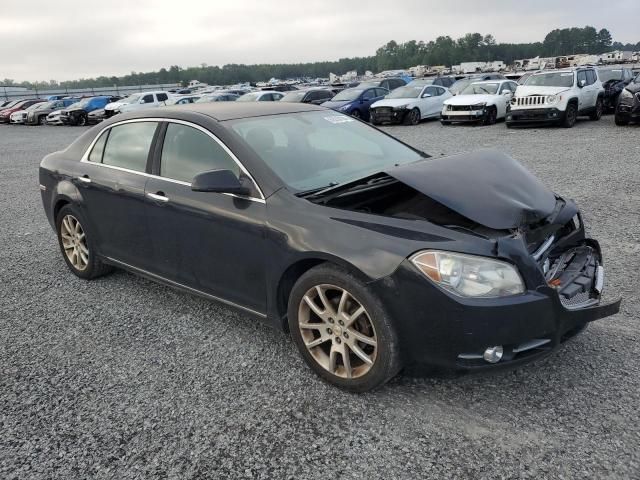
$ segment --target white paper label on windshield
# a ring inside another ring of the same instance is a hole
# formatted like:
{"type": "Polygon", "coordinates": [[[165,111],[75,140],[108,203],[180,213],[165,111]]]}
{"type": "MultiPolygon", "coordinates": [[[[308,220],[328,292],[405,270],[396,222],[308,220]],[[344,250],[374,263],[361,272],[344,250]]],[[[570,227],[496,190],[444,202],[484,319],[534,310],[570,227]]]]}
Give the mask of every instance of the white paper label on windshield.
{"type": "Polygon", "coordinates": [[[354,121],[354,119],[343,115],[334,115],[336,116],[332,116],[324,117],[324,119],[334,124],[337,124],[350,122],[354,121]]]}

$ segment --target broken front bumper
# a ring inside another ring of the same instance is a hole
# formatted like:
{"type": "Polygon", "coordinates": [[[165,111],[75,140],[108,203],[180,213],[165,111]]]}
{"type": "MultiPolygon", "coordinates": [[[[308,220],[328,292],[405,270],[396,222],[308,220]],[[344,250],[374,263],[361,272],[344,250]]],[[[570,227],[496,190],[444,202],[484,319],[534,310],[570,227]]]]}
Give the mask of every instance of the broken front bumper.
{"type": "Polygon", "coordinates": [[[395,109],[391,107],[379,107],[375,109],[370,109],[370,119],[372,123],[387,124],[398,124],[403,123],[409,110],[405,108],[399,109],[395,109]]]}
{"type": "Polygon", "coordinates": [[[473,110],[472,107],[465,107],[465,110],[443,110],[441,114],[441,121],[458,122],[478,122],[484,120],[487,114],[487,110],[488,109],[484,108],[473,110]]]}
{"type": "MultiPolygon", "coordinates": [[[[600,292],[589,290],[596,301],[577,305],[564,304],[558,289],[544,285],[520,295],[498,298],[476,299],[455,296],[433,285],[408,261],[402,264],[392,276],[370,284],[383,301],[398,331],[405,369],[414,373],[456,372],[460,373],[512,367],[526,363],[548,354],[570,338],[583,330],[588,323],[618,313],[621,300],[599,306],[600,292]],[[493,346],[501,346],[505,354],[498,363],[489,363],[483,359],[483,352],[493,346]]],[[[593,283],[602,287],[604,270],[600,269],[598,274],[594,273],[593,283]]]]}
{"type": "Polygon", "coordinates": [[[508,111],[505,120],[507,124],[516,124],[558,122],[564,118],[564,113],[556,108],[536,108],[534,109],[512,109],[508,111]]]}

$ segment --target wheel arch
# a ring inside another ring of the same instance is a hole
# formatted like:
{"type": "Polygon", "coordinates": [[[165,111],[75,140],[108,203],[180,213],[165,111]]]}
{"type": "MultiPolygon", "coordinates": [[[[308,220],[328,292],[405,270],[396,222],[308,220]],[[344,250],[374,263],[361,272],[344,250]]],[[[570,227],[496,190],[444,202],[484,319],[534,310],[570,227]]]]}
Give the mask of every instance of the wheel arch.
{"type": "Polygon", "coordinates": [[[365,283],[371,281],[365,274],[354,265],[342,259],[324,254],[318,254],[296,260],[296,261],[288,266],[281,274],[278,280],[275,292],[274,307],[274,314],[277,315],[276,322],[282,330],[288,331],[287,314],[289,296],[295,284],[301,276],[313,268],[322,265],[334,266],[345,270],[352,274],[365,283]]]}

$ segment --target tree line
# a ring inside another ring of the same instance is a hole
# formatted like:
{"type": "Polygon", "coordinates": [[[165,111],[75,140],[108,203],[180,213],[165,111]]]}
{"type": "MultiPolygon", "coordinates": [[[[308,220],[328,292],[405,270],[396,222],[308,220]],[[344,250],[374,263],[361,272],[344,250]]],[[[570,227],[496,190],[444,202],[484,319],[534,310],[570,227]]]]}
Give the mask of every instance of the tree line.
{"type": "Polygon", "coordinates": [[[185,84],[194,79],[213,85],[226,85],[241,82],[253,82],[266,81],[271,78],[326,78],[330,72],[341,74],[354,69],[361,74],[368,70],[375,72],[392,69],[403,69],[415,65],[441,65],[450,66],[463,62],[500,60],[510,65],[516,59],[539,56],[546,57],[581,53],[598,54],[614,50],[625,50],[640,51],[640,42],[633,44],[614,42],[610,32],[605,28],[598,30],[591,26],[571,28],[556,29],[548,33],[542,42],[526,43],[497,43],[492,34],[469,33],[455,40],[448,36],[441,36],[429,42],[412,40],[404,43],[390,41],[376,50],[375,55],[367,57],[343,58],[333,61],[292,64],[260,64],[254,65],[228,64],[221,67],[202,64],[198,66],[185,68],[176,65],[153,72],[132,72],[128,75],[75,80],[71,81],[28,82],[16,83],[8,78],[3,81],[4,85],[17,85],[32,88],[92,88],[131,85],[178,83],[185,84]]]}

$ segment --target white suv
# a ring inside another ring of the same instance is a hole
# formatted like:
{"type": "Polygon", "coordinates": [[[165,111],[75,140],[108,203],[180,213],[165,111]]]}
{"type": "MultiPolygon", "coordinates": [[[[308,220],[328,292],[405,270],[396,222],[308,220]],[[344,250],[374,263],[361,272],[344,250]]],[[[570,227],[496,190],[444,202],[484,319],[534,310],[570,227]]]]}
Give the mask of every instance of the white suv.
{"type": "Polygon", "coordinates": [[[166,105],[166,103],[171,97],[167,92],[161,91],[154,91],[152,92],[135,93],[119,101],[108,104],[105,108],[105,117],[110,117],[115,114],[128,112],[136,110],[160,107],[161,106],[166,105]]]}
{"type": "Polygon", "coordinates": [[[559,124],[567,128],[573,127],[578,116],[588,116],[592,120],[600,120],[603,109],[604,90],[596,69],[591,67],[543,71],[531,75],[523,85],[518,86],[515,95],[510,102],[510,109],[506,117],[507,128],[520,124],[540,123],[542,122],[559,124]]]}

